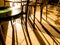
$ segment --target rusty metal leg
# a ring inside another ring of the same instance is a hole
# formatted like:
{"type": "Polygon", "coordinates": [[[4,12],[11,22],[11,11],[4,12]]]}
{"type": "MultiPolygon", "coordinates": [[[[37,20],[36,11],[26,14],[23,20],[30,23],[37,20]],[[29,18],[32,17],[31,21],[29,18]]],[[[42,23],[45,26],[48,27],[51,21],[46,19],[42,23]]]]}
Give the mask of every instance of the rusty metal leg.
{"type": "Polygon", "coordinates": [[[35,20],[36,8],[36,4],[34,7],[34,14],[33,25],[33,29],[35,29],[35,20]]]}
{"type": "Polygon", "coordinates": [[[48,9],[47,5],[46,3],[46,22],[48,17],[47,16],[47,10],[48,12],[47,7],[48,9]]]}
{"type": "Polygon", "coordinates": [[[42,15],[43,9],[43,5],[41,3],[40,8],[40,22],[42,22],[42,15]]]}

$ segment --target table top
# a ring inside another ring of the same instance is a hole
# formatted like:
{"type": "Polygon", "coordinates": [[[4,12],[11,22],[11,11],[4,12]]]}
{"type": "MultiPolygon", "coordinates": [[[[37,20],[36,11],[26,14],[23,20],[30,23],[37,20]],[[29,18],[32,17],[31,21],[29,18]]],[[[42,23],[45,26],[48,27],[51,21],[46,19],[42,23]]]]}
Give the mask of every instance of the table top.
{"type": "Polygon", "coordinates": [[[10,9],[6,8],[8,9],[0,10],[0,14],[2,14],[10,11],[10,9]]]}
{"type": "Polygon", "coordinates": [[[22,16],[23,15],[23,11],[22,13],[20,8],[11,7],[13,8],[7,8],[3,10],[0,10],[0,23],[2,21],[6,21],[10,20],[15,19],[22,16]]]}
{"type": "Polygon", "coordinates": [[[0,11],[0,15],[3,14],[7,13],[8,11],[8,13],[11,12],[10,16],[12,16],[17,14],[21,12],[21,9],[20,8],[10,7],[12,8],[8,8],[1,10],[0,11]]]}

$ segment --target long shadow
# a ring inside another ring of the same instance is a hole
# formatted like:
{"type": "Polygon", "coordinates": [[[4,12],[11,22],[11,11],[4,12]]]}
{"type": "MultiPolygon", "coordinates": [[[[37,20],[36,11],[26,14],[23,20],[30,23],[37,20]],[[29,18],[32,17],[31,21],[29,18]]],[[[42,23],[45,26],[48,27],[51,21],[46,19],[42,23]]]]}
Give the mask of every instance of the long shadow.
{"type": "Polygon", "coordinates": [[[12,45],[15,45],[15,37],[14,30],[13,21],[11,21],[12,31],[12,45]]]}
{"type": "Polygon", "coordinates": [[[42,27],[51,38],[54,42],[58,45],[59,41],[55,39],[55,38],[44,26],[40,23],[42,27]],[[58,42],[58,43],[57,44],[57,42],[58,42]]]}
{"type": "Polygon", "coordinates": [[[51,19],[52,21],[56,21],[51,18],[47,16],[47,18],[51,19]]]}
{"type": "MultiPolygon", "coordinates": [[[[39,28],[35,22],[35,24],[36,26],[45,39],[49,45],[50,45],[50,44],[42,32],[39,28]]],[[[29,24],[32,29],[33,29],[32,22],[29,20],[31,19],[28,20],[30,24],[29,24]]]]}
{"type": "Polygon", "coordinates": [[[3,35],[1,28],[0,26],[0,45],[5,45],[5,43],[3,35]]]}
{"type": "Polygon", "coordinates": [[[6,40],[7,33],[8,27],[9,22],[8,21],[6,22],[1,22],[1,30],[0,28],[1,34],[0,33],[1,37],[0,40],[1,38],[1,43],[4,44],[6,40]],[[2,39],[3,39],[3,40],[2,41],[2,39]]]}
{"type": "Polygon", "coordinates": [[[55,22],[56,25],[60,25],[59,19],[58,18],[55,22]]]}
{"type": "Polygon", "coordinates": [[[58,43],[60,44],[60,42],[58,40],[55,39],[55,37],[46,29],[42,23],[39,22],[38,20],[39,23],[41,24],[41,26],[45,31],[51,38],[58,45],[58,43]],[[57,42],[58,42],[58,43],[57,42]]]}
{"type": "Polygon", "coordinates": [[[34,28],[32,23],[30,19],[29,20],[31,24],[34,29],[33,31],[38,40],[41,45],[46,45],[44,41],[40,35],[36,28],[34,28]]]}
{"type": "MultiPolygon", "coordinates": [[[[60,32],[56,27],[51,24],[50,23],[50,22],[46,20],[43,18],[42,19],[48,23],[53,29],[56,29],[54,30],[60,34],[60,32]]],[[[40,23],[38,19],[36,18],[39,23],[40,23]]]]}
{"type": "Polygon", "coordinates": [[[49,10],[47,11],[50,13],[55,13],[53,11],[49,10]]]}
{"type": "Polygon", "coordinates": [[[27,30],[25,30],[27,34],[27,35],[30,45],[32,45],[32,43],[30,39],[30,35],[29,35],[27,23],[28,13],[28,9],[29,5],[28,7],[29,3],[29,0],[27,0],[26,9],[26,14],[25,21],[26,19],[25,25],[25,29],[27,30]]]}
{"type": "Polygon", "coordinates": [[[60,32],[56,27],[51,24],[49,23],[51,22],[46,21],[43,17],[43,20],[47,22],[53,29],[56,29],[54,30],[60,34],[60,32]]]}
{"type": "Polygon", "coordinates": [[[23,24],[24,20],[23,22],[24,18],[22,16],[21,18],[21,23],[22,29],[24,36],[26,43],[26,45],[28,45],[28,43],[25,32],[24,29],[26,28],[22,27],[25,25],[23,24]]]}
{"type": "Polygon", "coordinates": [[[16,25],[14,25],[15,31],[14,29],[15,33],[16,37],[15,35],[16,40],[17,41],[15,41],[17,45],[18,45],[18,39],[17,30],[16,25]]]}

